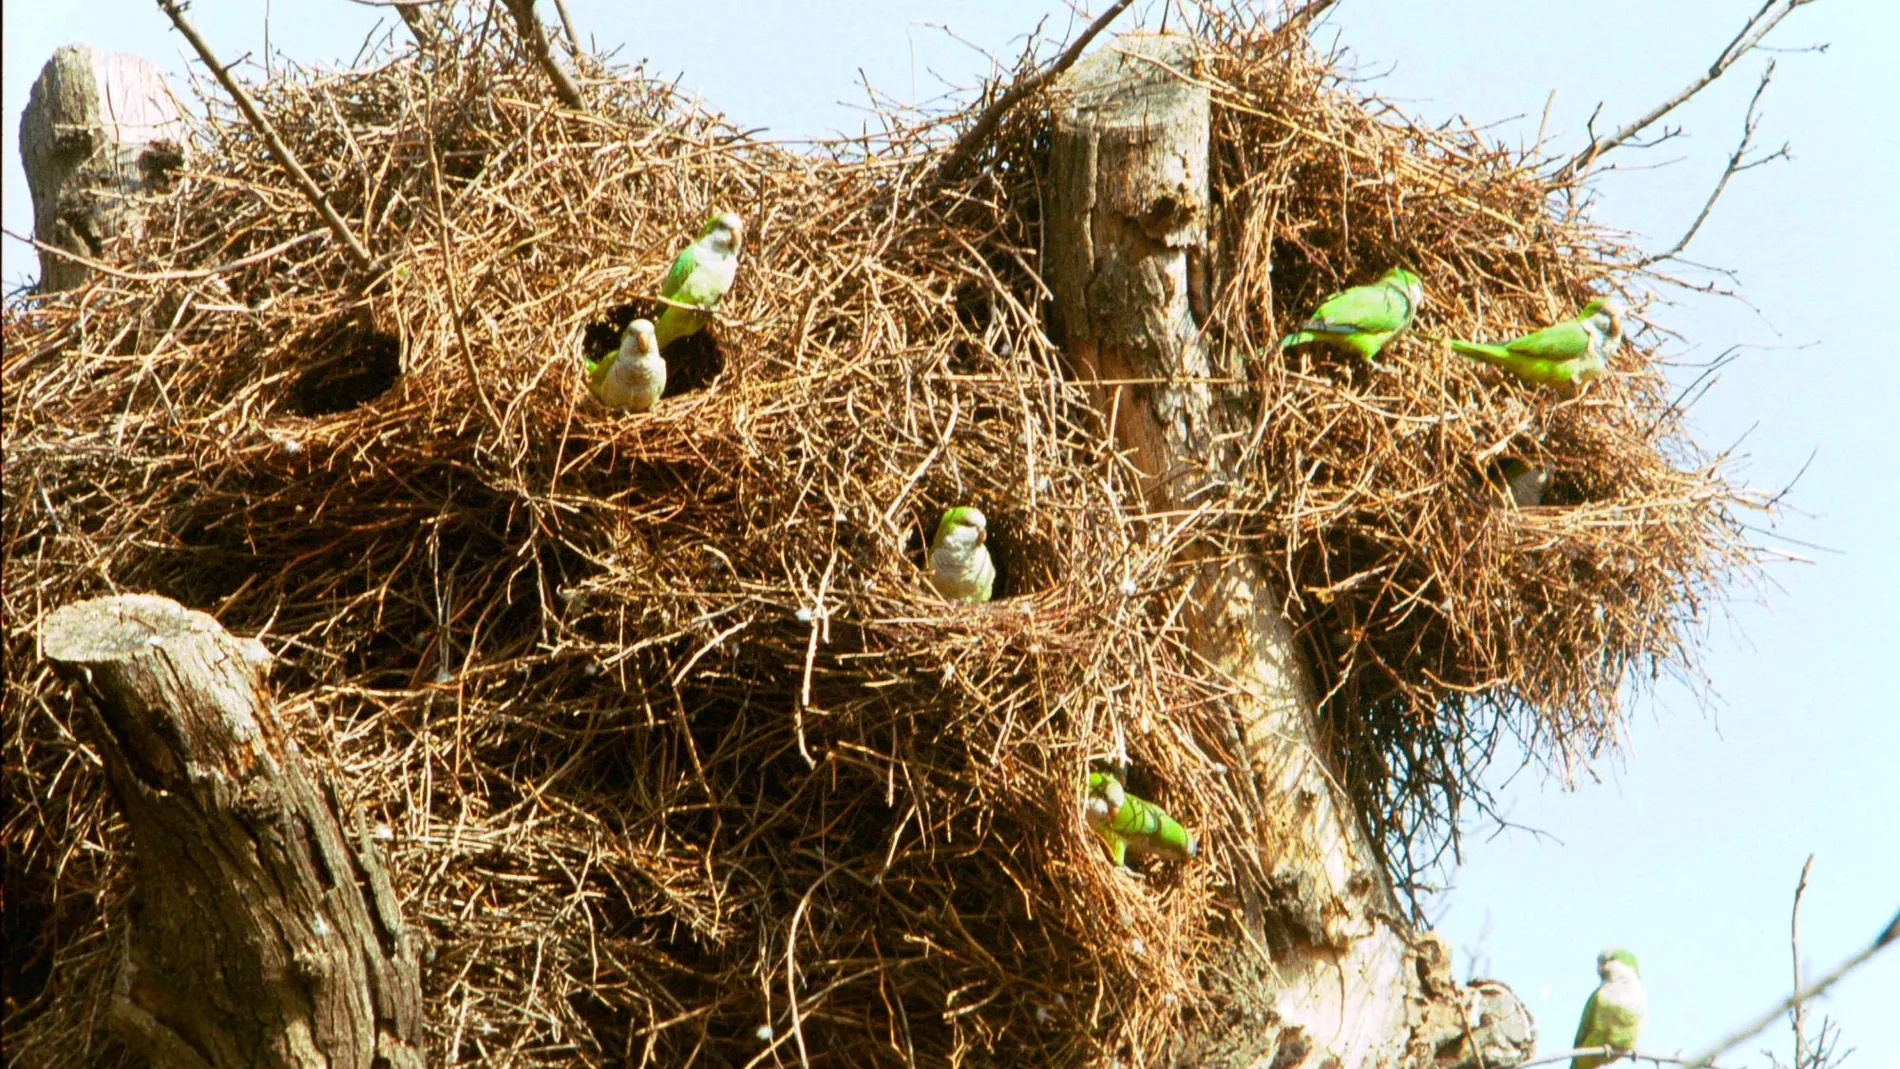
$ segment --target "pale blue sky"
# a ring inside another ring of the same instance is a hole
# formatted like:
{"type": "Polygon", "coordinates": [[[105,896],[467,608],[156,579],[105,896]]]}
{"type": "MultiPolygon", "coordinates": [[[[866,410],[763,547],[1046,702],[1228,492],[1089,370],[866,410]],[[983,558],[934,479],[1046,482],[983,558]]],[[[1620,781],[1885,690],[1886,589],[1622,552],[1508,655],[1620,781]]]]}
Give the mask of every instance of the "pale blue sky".
{"type": "MultiPolygon", "coordinates": [[[[1704,361],[1732,345],[1754,346],[1692,414],[1705,446],[1741,445],[1747,482],[1779,488],[1814,454],[1779,533],[1817,546],[1813,564],[1775,566],[1763,605],[1745,591],[1713,627],[1705,668],[1718,699],[1706,707],[1672,684],[1636,708],[1629,755],[1574,792],[1523,774],[1500,793],[1509,819],[1548,834],[1474,832],[1439,929],[1530,1002],[1548,1051],[1569,1038],[1601,945],[1626,944],[1640,955],[1652,1005],[1645,1049],[1695,1049],[1788,991],[1788,898],[1804,857],[1818,855],[1803,920],[1805,957],[1822,968],[1858,949],[1900,905],[1899,705],[1882,670],[1897,638],[1900,423],[1892,377],[1856,382],[1853,368],[1894,363],[1884,299],[1862,310],[1845,294],[1900,294],[1900,101],[1890,49],[1900,37],[1900,5],[1890,0],[1823,0],[1790,16],[1771,42],[1784,47],[1829,42],[1826,54],[1784,54],[1757,140],[1767,149],[1792,140],[1795,158],[1739,177],[1687,256],[1735,270],[1754,309],[1730,300],[1680,297],[1651,316],[1690,339],[1678,358],[1704,361]]],[[[1609,125],[1641,112],[1702,70],[1760,0],[1596,0],[1593,26],[1576,21],[1582,6],[1557,0],[1341,0],[1317,36],[1346,45],[1382,94],[1433,121],[1462,113],[1478,124],[1525,116],[1498,134],[1528,141],[1551,92],[1551,133],[1572,146],[1599,100],[1609,125]]],[[[1058,34],[1074,17],[1065,7],[1017,0],[699,3],[698,23],[728,30],[694,36],[671,26],[665,53],[642,43],[666,5],[569,0],[581,30],[628,61],[643,57],[742,125],[793,138],[859,128],[863,78],[897,100],[928,100],[987,71],[986,48],[1010,60],[1041,10],[1058,34]]],[[[1763,58],[1753,58],[1676,115],[1688,136],[1624,163],[1669,165],[1605,179],[1597,217],[1665,248],[1690,220],[1728,154],[1763,58]]],[[[153,3],[103,0],[63,6],[9,3],[4,9],[4,225],[27,233],[32,219],[17,156],[17,119],[33,77],[53,46],[72,40],[141,53],[178,72],[183,44],[153,3]]],[[[1826,1002],[1864,1069],[1900,1066],[1900,953],[1888,952],[1826,1002]]],[[[380,12],[338,0],[275,0],[270,43],[299,61],[349,62],[380,12]]],[[[264,52],[265,5],[257,0],[194,0],[190,16],[225,58],[264,52]]],[[[6,238],[0,272],[10,287],[37,271],[30,250],[6,238]]],[[[1757,1041],[1727,1063],[1765,1066],[1757,1041]]],[[[1784,1029],[1766,1035],[1786,1060],[1784,1029]]]]}

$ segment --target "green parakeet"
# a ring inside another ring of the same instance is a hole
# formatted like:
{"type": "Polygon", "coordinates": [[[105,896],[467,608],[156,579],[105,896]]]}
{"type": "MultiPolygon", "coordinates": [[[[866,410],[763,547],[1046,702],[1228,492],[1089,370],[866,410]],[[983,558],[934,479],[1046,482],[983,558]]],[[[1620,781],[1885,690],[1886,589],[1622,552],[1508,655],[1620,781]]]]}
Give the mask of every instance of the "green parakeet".
{"type": "Polygon", "coordinates": [[[1375,283],[1351,288],[1328,297],[1298,331],[1282,339],[1279,346],[1284,349],[1314,341],[1371,361],[1391,338],[1408,329],[1423,298],[1422,285],[1416,276],[1401,268],[1393,268],[1375,283]]]}
{"type": "MultiPolygon", "coordinates": [[[[1625,949],[1607,949],[1597,956],[1597,969],[1602,981],[1586,1002],[1573,1045],[1573,1049],[1607,1045],[1621,1051],[1633,1050],[1645,1014],[1646,1004],[1635,956],[1625,949]]],[[[1582,1056],[1571,1059],[1571,1069],[1595,1069],[1611,1059],[1601,1056],[1582,1056]]]]}
{"type": "Polygon", "coordinates": [[[1157,854],[1177,860],[1191,859],[1198,853],[1198,840],[1158,806],[1128,793],[1114,775],[1104,772],[1090,772],[1084,812],[1086,823],[1107,846],[1115,865],[1125,867],[1127,850],[1131,845],[1139,852],[1157,854]]]}
{"type": "Polygon", "coordinates": [[[652,408],[664,391],[667,377],[667,367],[656,342],[654,325],[646,319],[635,319],[624,329],[619,349],[608,354],[599,362],[587,365],[589,390],[604,404],[612,408],[643,412],[652,408]]]}
{"type": "Polygon", "coordinates": [[[696,333],[710,320],[710,312],[715,309],[732,285],[744,226],[739,216],[730,212],[718,212],[711,216],[697,240],[679,252],[661,286],[660,297],[669,302],[660,313],[656,324],[657,342],[662,350],[674,340],[696,333]]]}
{"type": "Polygon", "coordinates": [[[1553,386],[1568,394],[1602,374],[1607,356],[1621,345],[1624,307],[1614,296],[1588,302],[1577,319],[1563,322],[1503,343],[1487,344],[1448,339],[1449,348],[1467,358],[1501,368],[1530,383],[1553,386]]]}
{"type": "Polygon", "coordinates": [[[987,545],[987,521],[982,512],[972,507],[954,507],[942,515],[928,555],[928,579],[932,586],[946,598],[982,604],[991,600],[996,570],[987,545]]]}

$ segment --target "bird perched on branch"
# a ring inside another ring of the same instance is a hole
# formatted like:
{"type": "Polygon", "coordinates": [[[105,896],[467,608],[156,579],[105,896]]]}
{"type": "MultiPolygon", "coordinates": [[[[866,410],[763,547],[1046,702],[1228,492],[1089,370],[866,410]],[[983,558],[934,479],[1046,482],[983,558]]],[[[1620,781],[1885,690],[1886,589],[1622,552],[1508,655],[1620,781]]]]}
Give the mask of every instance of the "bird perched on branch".
{"type": "Polygon", "coordinates": [[[980,603],[991,601],[996,570],[987,545],[987,520],[983,513],[972,507],[963,506],[949,509],[943,513],[928,554],[928,581],[945,598],[980,603]]]}
{"type": "Polygon", "coordinates": [[[658,346],[662,349],[675,340],[701,331],[733,283],[743,231],[743,222],[736,213],[717,212],[711,216],[698,238],[679,253],[662,283],[659,296],[665,304],[658,317],[656,327],[658,346]]]}
{"type": "Polygon", "coordinates": [[[1392,338],[1410,327],[1418,307],[1424,300],[1422,285],[1416,276],[1402,268],[1394,268],[1373,284],[1350,288],[1328,297],[1298,331],[1283,338],[1279,344],[1283,350],[1298,345],[1316,342],[1372,361],[1392,338]]]}
{"type": "Polygon", "coordinates": [[[604,404],[611,408],[645,412],[652,408],[664,391],[667,377],[667,367],[657,344],[654,325],[646,319],[634,319],[623,331],[620,346],[597,363],[587,363],[589,390],[604,404]]]}
{"type": "MultiPolygon", "coordinates": [[[[1635,956],[1626,949],[1607,949],[1597,956],[1597,969],[1602,981],[1586,1002],[1573,1044],[1573,1049],[1608,1046],[1620,1051],[1633,1050],[1646,1010],[1646,1003],[1635,956]]],[[[1610,1061],[1609,1057],[1593,1055],[1573,1057],[1569,1069],[1596,1069],[1610,1061]]]]}
{"type": "Polygon", "coordinates": [[[1491,344],[1445,339],[1451,350],[1472,360],[1498,367],[1529,383],[1552,386],[1568,395],[1602,374],[1607,356],[1621,345],[1624,307],[1616,297],[1604,297],[1589,302],[1576,319],[1559,323],[1503,343],[1491,344]]]}
{"type": "Polygon", "coordinates": [[[1116,776],[1106,772],[1090,772],[1088,779],[1088,792],[1084,808],[1085,821],[1108,848],[1116,866],[1126,867],[1126,853],[1130,846],[1143,853],[1152,853],[1178,860],[1194,858],[1198,851],[1198,840],[1158,806],[1127,792],[1116,776]]]}

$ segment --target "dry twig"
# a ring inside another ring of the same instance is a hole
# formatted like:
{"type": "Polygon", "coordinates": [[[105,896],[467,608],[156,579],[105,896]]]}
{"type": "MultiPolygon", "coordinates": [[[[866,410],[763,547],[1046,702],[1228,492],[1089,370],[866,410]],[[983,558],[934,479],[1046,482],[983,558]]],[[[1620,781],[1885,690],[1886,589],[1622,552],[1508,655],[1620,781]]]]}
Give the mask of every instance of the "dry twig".
{"type": "Polygon", "coordinates": [[[1042,70],[1016,82],[979,114],[970,126],[943,157],[936,170],[937,181],[954,180],[993,136],[1005,116],[1016,106],[1074,65],[1089,44],[1132,4],[1134,0],[1116,0],[1113,4],[1068,45],[1057,59],[1042,70]]]}
{"type": "Polygon", "coordinates": [[[1763,6],[1753,15],[1704,72],[1671,97],[1658,104],[1645,114],[1606,136],[1592,138],[1591,143],[1560,166],[1551,175],[1552,183],[1563,183],[1577,176],[1610,151],[1628,142],[1694,96],[1725,73],[1732,65],[1759,45],[1765,38],[1788,14],[1816,0],[1764,0],[1763,6]]]}
{"type": "Polygon", "coordinates": [[[328,197],[304,169],[270,122],[257,107],[251,97],[236,81],[184,15],[181,0],[158,0],[158,4],[232,98],[245,118],[263,139],[271,155],[292,178],[303,195],[321,215],[361,271],[368,275],[376,274],[376,263],[331,204],[328,197]]]}
{"type": "Polygon", "coordinates": [[[1742,136],[1719,178],[1692,223],[1672,247],[1663,253],[1647,256],[1637,264],[1638,268],[1644,268],[1675,257],[1683,251],[1709,217],[1715,205],[1731,179],[1742,172],[1789,156],[1790,146],[1786,143],[1773,152],[1752,160],[1746,158],[1753,141],[1759,119],[1758,110],[1761,99],[1776,69],[1772,60],[1766,67],[1746,109],[1742,136]]]}

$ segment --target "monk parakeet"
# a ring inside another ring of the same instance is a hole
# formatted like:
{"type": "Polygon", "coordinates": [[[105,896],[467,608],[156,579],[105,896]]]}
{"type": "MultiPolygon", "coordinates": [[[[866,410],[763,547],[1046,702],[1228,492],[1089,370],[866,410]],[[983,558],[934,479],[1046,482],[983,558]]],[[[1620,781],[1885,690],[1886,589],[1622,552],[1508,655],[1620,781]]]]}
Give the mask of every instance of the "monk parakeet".
{"type": "Polygon", "coordinates": [[[1401,268],[1393,268],[1375,283],[1351,288],[1328,297],[1298,331],[1281,339],[1281,349],[1316,342],[1372,360],[1389,340],[1409,327],[1423,298],[1422,285],[1416,276],[1401,268]]]}
{"type": "Polygon", "coordinates": [[[688,336],[703,328],[733,282],[744,225],[739,216],[730,212],[718,212],[710,217],[698,239],[678,254],[661,286],[660,297],[669,302],[659,314],[656,327],[658,346],[663,349],[674,340],[688,336]]]}
{"type": "MultiPolygon", "coordinates": [[[[1597,968],[1602,982],[1586,1002],[1572,1048],[1609,1046],[1620,1051],[1633,1050],[1645,1014],[1646,1004],[1635,956],[1625,949],[1608,949],[1598,955],[1597,968]]],[[[1580,1056],[1572,1059],[1570,1069],[1595,1069],[1611,1060],[1602,1056],[1580,1056]]]]}
{"type": "Polygon", "coordinates": [[[1131,845],[1139,852],[1157,854],[1177,860],[1187,860],[1197,855],[1198,840],[1159,807],[1127,792],[1115,776],[1105,772],[1090,772],[1084,812],[1086,823],[1107,846],[1116,865],[1126,867],[1126,851],[1131,845]]]}
{"type": "Polygon", "coordinates": [[[932,586],[946,598],[982,604],[991,600],[996,570],[986,543],[988,522],[982,512],[972,507],[954,507],[942,515],[928,555],[928,578],[932,586]]]}
{"type": "Polygon", "coordinates": [[[602,403],[612,408],[643,412],[651,409],[663,393],[667,377],[667,367],[659,351],[653,324],[645,319],[635,319],[624,329],[619,349],[606,355],[600,362],[587,365],[589,389],[602,403]]]}
{"type": "Polygon", "coordinates": [[[1499,367],[1530,383],[1553,386],[1568,394],[1602,374],[1607,356],[1621,345],[1624,307],[1614,296],[1590,301],[1577,319],[1563,322],[1503,343],[1487,344],[1448,339],[1449,348],[1467,358],[1499,367]]]}
{"type": "Polygon", "coordinates": [[[1540,505],[1551,480],[1550,472],[1546,469],[1531,465],[1520,459],[1513,457],[1504,459],[1498,470],[1504,485],[1515,505],[1521,509],[1540,505]]]}

